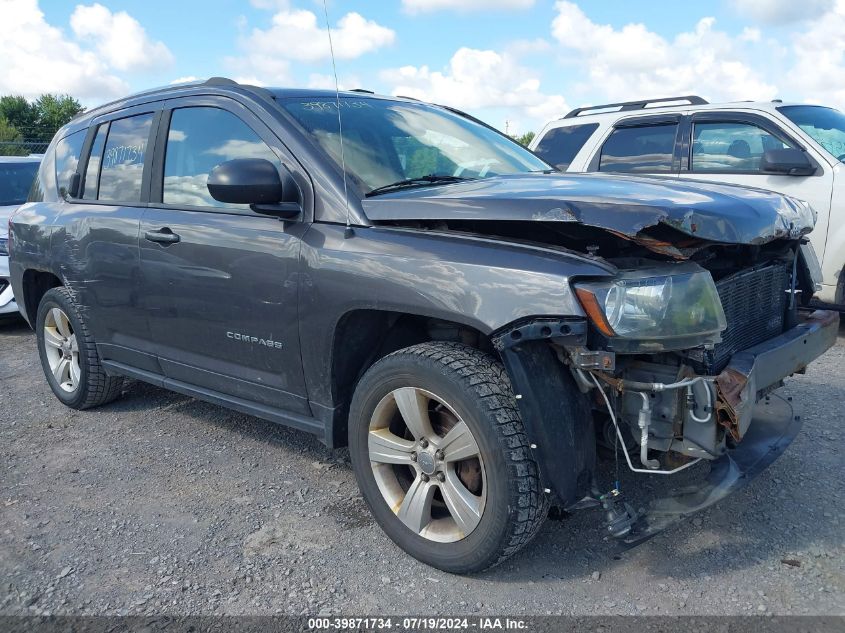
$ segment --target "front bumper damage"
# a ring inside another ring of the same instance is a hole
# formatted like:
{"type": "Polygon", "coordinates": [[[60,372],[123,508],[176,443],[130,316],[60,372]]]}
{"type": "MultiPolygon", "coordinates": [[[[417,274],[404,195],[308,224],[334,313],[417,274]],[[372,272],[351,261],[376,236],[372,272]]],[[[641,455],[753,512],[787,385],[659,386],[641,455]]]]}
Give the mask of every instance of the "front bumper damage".
{"type": "MultiPolygon", "coordinates": [[[[795,438],[802,425],[789,402],[771,392],[781,385],[785,377],[800,372],[835,343],[839,326],[839,314],[828,310],[803,314],[796,326],[781,335],[733,355],[728,365],[716,378],[715,422],[724,426],[732,439],[723,454],[709,461],[710,471],[701,482],[653,500],[637,516],[630,531],[620,537],[619,546],[622,550],[635,546],[686,517],[709,507],[745,486],[775,460],[795,438]]],[[[548,340],[534,339],[533,332],[559,331],[554,328],[536,328],[521,326],[517,337],[508,332],[494,339],[513,383],[533,453],[539,464],[544,483],[566,510],[596,506],[595,457],[589,446],[588,435],[593,432],[591,415],[581,407],[563,404],[574,397],[577,389],[570,375],[561,371],[562,363],[553,363],[548,340]]],[[[550,337],[556,346],[583,349],[585,336],[577,328],[569,327],[569,337],[550,337]]],[[[597,372],[609,369],[596,362],[590,371],[597,372]]]]}
{"type": "Polygon", "coordinates": [[[835,343],[838,331],[839,317],[838,312],[819,310],[803,316],[798,325],[777,337],[733,355],[728,366],[716,377],[716,384],[720,395],[716,412],[718,421],[726,427],[736,441],[741,441],[752,422],[756,403],[773,388],[779,386],[784,377],[803,371],[810,362],[822,354],[835,343]]]}
{"type": "Polygon", "coordinates": [[[803,317],[797,326],[775,338],[735,354],[716,380],[719,396],[716,407],[717,420],[729,430],[736,444],[710,463],[710,471],[703,483],[676,491],[665,497],[652,500],[645,512],[639,515],[630,532],[620,539],[620,549],[624,550],[643,542],[686,517],[709,507],[744,487],[778,458],[797,436],[802,423],[787,400],[769,392],[782,384],[783,378],[803,370],[835,343],[839,326],[839,313],[828,311],[816,311],[803,317]]]}
{"type": "Polygon", "coordinates": [[[801,417],[794,415],[790,402],[773,394],[754,406],[748,432],[741,443],[710,463],[710,471],[703,483],[676,491],[668,496],[652,500],[646,510],[638,516],[630,532],[619,540],[619,549],[624,551],[641,543],[687,517],[711,506],[744,487],[779,457],[795,438],[802,425],[801,417]]]}
{"type": "Polygon", "coordinates": [[[768,393],[781,384],[785,377],[803,370],[835,343],[839,327],[839,313],[819,309],[803,318],[797,326],[775,338],[733,355],[730,362],[716,380],[720,395],[717,405],[717,419],[726,426],[737,443],[722,456],[710,462],[710,471],[703,483],[677,491],[665,497],[652,500],[647,510],[639,516],[630,533],[620,539],[621,549],[627,549],[645,541],[686,517],[709,507],[745,486],[778,458],[801,430],[802,420],[794,414],[791,404],[780,396],[768,393]]]}

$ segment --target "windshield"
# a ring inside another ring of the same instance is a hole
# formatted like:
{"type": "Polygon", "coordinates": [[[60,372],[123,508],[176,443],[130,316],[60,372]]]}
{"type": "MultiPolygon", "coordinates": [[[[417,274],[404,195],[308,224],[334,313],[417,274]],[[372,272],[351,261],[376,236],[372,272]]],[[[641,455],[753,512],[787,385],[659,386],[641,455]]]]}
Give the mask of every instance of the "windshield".
{"type": "Polygon", "coordinates": [[[840,111],[830,108],[818,106],[784,106],[777,109],[797,125],[821,146],[840,161],[845,160],[845,115],[840,111]]]}
{"type": "MultiPolygon", "coordinates": [[[[340,97],[345,171],[365,194],[396,186],[426,186],[459,180],[547,170],[552,168],[517,143],[478,123],[438,107],[380,99],[340,97]]],[[[341,156],[337,104],[334,96],[327,98],[280,99],[280,103],[311,136],[336,164],[341,165],[341,156]]]]}
{"type": "Polygon", "coordinates": [[[39,167],[39,163],[34,161],[23,163],[0,163],[0,206],[22,205],[26,201],[33,181],[39,167]]]}

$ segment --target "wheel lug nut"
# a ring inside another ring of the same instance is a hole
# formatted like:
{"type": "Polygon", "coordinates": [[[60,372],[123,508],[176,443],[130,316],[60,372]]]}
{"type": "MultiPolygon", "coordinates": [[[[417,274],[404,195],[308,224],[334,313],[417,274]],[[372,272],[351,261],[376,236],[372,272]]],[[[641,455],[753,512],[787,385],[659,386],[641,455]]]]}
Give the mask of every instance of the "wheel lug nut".
{"type": "Polygon", "coordinates": [[[423,473],[421,476],[422,481],[427,483],[428,481],[429,483],[430,478],[428,475],[423,473]]]}
{"type": "Polygon", "coordinates": [[[441,472],[438,472],[436,476],[438,481],[440,482],[444,482],[445,480],[445,474],[441,472]]]}
{"type": "Polygon", "coordinates": [[[415,462],[417,461],[417,454],[416,452],[412,452],[410,458],[411,456],[411,460],[415,462]]]}
{"type": "Polygon", "coordinates": [[[438,460],[442,460],[444,458],[444,454],[445,455],[443,450],[437,450],[435,454],[435,456],[438,460]]]}
{"type": "Polygon", "coordinates": [[[422,448],[427,448],[429,444],[428,440],[424,438],[422,439],[421,439],[419,443],[422,448]]]}

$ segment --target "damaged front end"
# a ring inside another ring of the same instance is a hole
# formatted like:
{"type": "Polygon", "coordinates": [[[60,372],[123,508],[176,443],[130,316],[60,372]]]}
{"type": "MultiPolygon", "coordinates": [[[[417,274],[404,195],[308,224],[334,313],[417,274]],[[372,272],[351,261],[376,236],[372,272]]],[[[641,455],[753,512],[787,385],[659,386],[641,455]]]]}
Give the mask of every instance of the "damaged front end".
{"type": "MultiPolygon", "coordinates": [[[[569,322],[567,337],[556,331],[545,340],[592,410],[590,416],[599,444],[610,450],[621,450],[632,472],[670,476],[705,459],[711,466],[708,477],[698,486],[652,502],[646,512],[637,515],[623,503],[616,488],[606,495],[597,494],[603,489],[594,480],[591,491],[567,489],[561,497],[563,507],[574,509],[599,501],[606,511],[608,532],[629,546],[641,542],[683,517],[707,507],[740,488],[772,462],[794,438],[801,425],[788,402],[773,394],[787,376],[805,371],[806,366],[836,342],[838,313],[802,309],[801,292],[813,295],[812,264],[797,240],[745,252],[732,262],[707,260],[676,262],[624,259],[609,260],[619,269],[613,279],[575,280],[572,285],[587,317],[581,323],[569,322]]],[[[521,394],[531,388],[528,375],[521,379],[518,367],[540,352],[528,346],[538,341],[540,319],[496,338],[495,342],[521,394]]],[[[552,465],[546,475],[549,481],[571,481],[574,474],[559,464],[559,450],[551,455],[539,454],[539,460],[552,465]]]]}
{"type": "Polygon", "coordinates": [[[710,183],[596,174],[533,174],[483,179],[436,188],[400,192],[364,201],[365,213],[375,224],[533,247],[597,265],[596,277],[577,277],[561,262],[560,276],[582,313],[524,319],[494,333],[492,342],[504,362],[517,396],[525,430],[549,494],[566,510],[603,505],[609,534],[635,544],[681,517],[704,508],[738,488],[768,465],[790,442],[800,426],[787,402],[772,394],[788,375],[801,372],[836,341],[838,314],[807,309],[822,275],[806,236],[814,227],[814,211],[804,202],[768,191],[710,183]],[[595,481],[596,447],[623,453],[631,471],[669,476],[702,461],[711,464],[709,479],[694,490],[653,502],[647,513],[635,517],[617,492],[595,481]]]}

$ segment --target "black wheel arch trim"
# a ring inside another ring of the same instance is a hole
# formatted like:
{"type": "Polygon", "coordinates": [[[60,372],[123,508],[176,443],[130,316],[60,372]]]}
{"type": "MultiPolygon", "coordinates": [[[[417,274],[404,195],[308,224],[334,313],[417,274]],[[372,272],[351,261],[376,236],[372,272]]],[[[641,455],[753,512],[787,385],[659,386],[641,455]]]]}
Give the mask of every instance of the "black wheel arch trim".
{"type": "Polygon", "coordinates": [[[499,352],[513,388],[532,453],[539,466],[544,487],[556,496],[565,509],[590,495],[596,466],[596,451],[594,425],[588,399],[577,387],[572,376],[558,358],[547,340],[539,338],[500,348],[499,352]]]}

